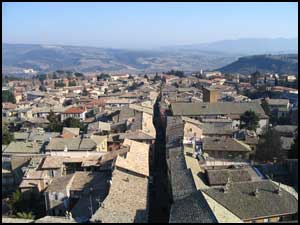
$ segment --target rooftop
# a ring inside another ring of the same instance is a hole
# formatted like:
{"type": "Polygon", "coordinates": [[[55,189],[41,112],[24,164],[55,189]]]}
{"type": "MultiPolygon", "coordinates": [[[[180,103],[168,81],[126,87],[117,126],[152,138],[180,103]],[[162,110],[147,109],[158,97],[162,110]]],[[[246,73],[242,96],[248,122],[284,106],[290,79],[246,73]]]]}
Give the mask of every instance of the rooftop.
{"type": "Polygon", "coordinates": [[[289,104],[289,100],[287,99],[271,99],[267,98],[266,100],[269,105],[287,105],[289,104]]]}
{"type": "Polygon", "coordinates": [[[251,177],[248,171],[244,169],[209,169],[211,170],[206,170],[207,180],[208,178],[209,185],[225,185],[227,182],[229,177],[231,178],[233,182],[251,181],[251,177]]]}
{"type": "Polygon", "coordinates": [[[12,153],[29,154],[36,154],[40,153],[42,147],[41,144],[32,142],[17,141],[19,142],[12,142],[8,145],[4,151],[4,153],[12,153]]]}
{"type": "Polygon", "coordinates": [[[61,192],[66,194],[66,186],[68,185],[74,174],[69,174],[65,176],[56,176],[52,179],[51,183],[48,186],[46,190],[46,192],[61,192]]]}
{"type": "Polygon", "coordinates": [[[172,103],[171,106],[172,111],[174,116],[190,116],[213,115],[239,115],[243,114],[246,110],[251,110],[257,113],[260,117],[264,118],[267,117],[263,109],[260,105],[259,103],[241,103],[227,102],[207,103],[203,102],[201,103],[172,103]]]}
{"type": "Polygon", "coordinates": [[[203,150],[206,151],[231,151],[246,152],[250,152],[251,150],[251,148],[247,145],[233,138],[224,138],[210,137],[206,137],[204,138],[203,139],[203,150]]]}
{"type": "Polygon", "coordinates": [[[215,217],[207,203],[205,199],[200,191],[197,191],[190,195],[173,203],[171,207],[170,214],[169,223],[216,223],[217,221],[215,217]]]}
{"type": "Polygon", "coordinates": [[[126,146],[130,146],[129,151],[126,155],[126,158],[120,157],[117,158],[116,165],[117,167],[125,169],[145,176],[149,176],[149,145],[144,143],[142,143],[127,139],[125,139],[123,145],[126,146]]]}
{"type": "Polygon", "coordinates": [[[82,107],[71,107],[69,108],[62,113],[69,114],[80,114],[86,111],[86,109],[82,107]]]}
{"type": "Polygon", "coordinates": [[[203,190],[203,192],[207,194],[230,211],[240,218],[244,220],[251,220],[249,219],[268,217],[285,214],[292,214],[297,213],[298,209],[298,202],[295,197],[286,191],[281,189],[281,194],[278,194],[276,191],[278,187],[273,182],[266,180],[267,181],[246,182],[236,183],[232,183],[227,192],[224,192],[224,188],[212,188],[203,190]],[[254,195],[257,189],[258,193],[254,195]]]}
{"type": "Polygon", "coordinates": [[[110,189],[109,193],[103,203],[103,207],[100,207],[92,217],[91,221],[107,223],[118,223],[147,222],[148,216],[147,203],[148,183],[148,179],[131,174],[123,172],[119,170],[115,170],[113,174],[112,181],[112,185],[110,189]]]}
{"type": "Polygon", "coordinates": [[[128,139],[135,140],[154,140],[155,138],[151,136],[140,130],[136,130],[136,131],[125,133],[121,133],[119,137],[120,140],[128,139]]]}
{"type": "Polygon", "coordinates": [[[107,173],[99,172],[92,172],[78,171],[76,172],[75,172],[74,176],[70,189],[70,191],[81,191],[87,188],[91,187],[94,189],[95,189],[100,185],[99,181],[105,179],[105,181],[110,179],[107,173]]]}
{"type": "Polygon", "coordinates": [[[62,135],[63,134],[70,133],[76,136],[80,135],[79,134],[80,128],[75,128],[63,127],[62,135]]]}
{"type": "Polygon", "coordinates": [[[52,138],[46,148],[47,151],[53,151],[57,150],[60,151],[64,151],[66,146],[68,151],[91,151],[96,150],[97,142],[94,140],[90,138],[86,138],[75,137],[71,138],[52,138]]]}

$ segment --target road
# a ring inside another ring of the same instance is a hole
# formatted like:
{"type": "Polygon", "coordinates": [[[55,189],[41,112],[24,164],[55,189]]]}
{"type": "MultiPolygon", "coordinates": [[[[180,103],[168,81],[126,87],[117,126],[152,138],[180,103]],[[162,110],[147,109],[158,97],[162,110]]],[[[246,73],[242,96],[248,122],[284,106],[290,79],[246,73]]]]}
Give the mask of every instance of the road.
{"type": "Polygon", "coordinates": [[[165,154],[165,135],[164,130],[161,123],[159,113],[159,108],[158,104],[155,104],[154,109],[154,125],[156,129],[155,157],[154,157],[155,161],[153,171],[153,177],[154,183],[150,186],[149,207],[149,223],[168,223],[169,219],[170,201],[168,190],[167,168],[165,154]]]}

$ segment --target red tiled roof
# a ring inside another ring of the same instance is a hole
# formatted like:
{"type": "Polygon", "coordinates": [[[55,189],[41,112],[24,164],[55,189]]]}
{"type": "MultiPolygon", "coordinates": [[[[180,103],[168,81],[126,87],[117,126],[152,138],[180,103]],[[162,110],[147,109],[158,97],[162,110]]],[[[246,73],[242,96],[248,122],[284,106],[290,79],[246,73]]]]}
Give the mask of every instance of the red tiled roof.
{"type": "Polygon", "coordinates": [[[71,114],[80,114],[86,111],[86,109],[82,107],[72,107],[64,111],[64,113],[71,114]]]}
{"type": "Polygon", "coordinates": [[[8,102],[3,102],[2,104],[2,108],[5,109],[15,109],[16,107],[16,105],[12,103],[8,102]]]}

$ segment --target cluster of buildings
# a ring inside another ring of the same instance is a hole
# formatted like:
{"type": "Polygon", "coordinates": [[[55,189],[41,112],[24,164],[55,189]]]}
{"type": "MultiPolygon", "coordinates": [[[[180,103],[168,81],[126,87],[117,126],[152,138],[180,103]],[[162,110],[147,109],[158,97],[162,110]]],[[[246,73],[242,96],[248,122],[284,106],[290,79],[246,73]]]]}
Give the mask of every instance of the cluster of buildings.
{"type": "MultiPolygon", "coordinates": [[[[153,197],[152,184],[156,182],[154,171],[158,164],[157,151],[165,155],[167,171],[168,194],[170,199],[170,209],[166,210],[169,223],[190,222],[208,223],[239,222],[273,222],[298,220],[298,159],[287,159],[279,163],[258,164],[254,159],[261,135],[268,129],[275,129],[280,135],[283,150],[287,156],[298,132],[298,123],[295,118],[292,124],[271,126],[269,117],[261,104],[266,101],[272,114],[279,118],[297,112],[298,102],[298,91],[272,84],[273,76],[264,76],[264,83],[260,84],[259,79],[240,82],[239,76],[230,79],[218,72],[205,72],[201,78],[195,76],[179,77],[164,74],[160,75],[134,76],[127,74],[62,78],[39,80],[10,81],[3,89],[13,91],[17,103],[2,102],[2,118],[14,138],[8,145],[2,145],[2,194],[9,198],[10,194],[19,189],[25,199],[30,199],[32,195],[37,196],[44,209],[45,217],[23,222],[90,222],[94,223],[149,222],[149,201],[153,197]],[[50,131],[48,116],[52,112],[60,118],[61,123],[69,118],[76,118],[86,128],[63,127],[61,131],[50,131]],[[268,91],[279,93],[276,98],[251,99],[241,94],[241,91],[260,87],[260,85],[269,86],[268,91]],[[259,120],[257,129],[253,131],[240,128],[242,114],[249,110],[254,111],[259,120]],[[158,139],[163,141],[164,148],[156,149],[157,131],[153,122],[156,118],[160,121],[164,136],[158,139]],[[45,87],[45,91],[40,90],[41,85],[45,87]],[[58,87],[57,82],[65,84],[58,87]]],[[[5,222],[15,222],[19,219],[3,217],[5,222]]],[[[292,80],[292,76],[287,76],[286,81],[292,80]]]]}
{"type": "MultiPolygon", "coordinates": [[[[223,101],[218,96],[221,89],[213,85],[201,87],[197,92],[199,99],[193,98],[182,100],[185,96],[178,90],[173,90],[168,84],[162,88],[162,96],[160,104],[160,117],[165,130],[166,154],[166,161],[168,169],[169,191],[171,201],[169,223],[226,223],[230,222],[241,223],[292,221],[298,221],[298,159],[287,159],[282,162],[261,164],[254,160],[260,137],[267,129],[274,129],[279,133],[282,143],[282,151],[288,152],[297,134],[298,125],[282,125],[270,126],[269,117],[263,109],[261,100],[233,101],[223,101]],[[259,119],[258,126],[255,132],[240,128],[240,118],[243,113],[250,110],[254,111],[259,119]],[[173,102],[174,96],[179,100],[173,102]]],[[[287,115],[292,106],[288,99],[267,99],[271,112],[275,116],[287,115]]],[[[190,88],[191,96],[197,96],[190,88]]],[[[221,90],[227,90],[224,86],[221,90]]]]}
{"type": "MultiPolygon", "coordinates": [[[[151,169],[155,165],[154,159],[156,131],[153,125],[153,107],[159,91],[158,84],[142,77],[135,77],[128,81],[128,76],[115,76],[108,80],[98,80],[91,77],[86,80],[76,80],[78,86],[54,88],[51,81],[47,79],[43,82],[48,91],[44,92],[37,90],[39,81],[27,82],[16,82],[12,85],[14,90],[23,87],[22,98],[14,103],[3,103],[2,120],[6,122],[14,138],[8,145],[2,145],[2,194],[9,197],[11,193],[19,189],[25,199],[30,199],[33,194],[43,206],[45,217],[37,220],[68,222],[148,222],[148,187],[151,180],[151,169]],[[50,131],[48,117],[51,111],[60,118],[60,123],[70,117],[77,119],[86,127],[84,131],[80,128],[64,127],[61,132],[50,131]],[[133,83],[143,83],[132,91],[127,90],[133,83]],[[83,95],[82,91],[87,91],[87,95],[83,95]],[[117,88],[118,92],[112,92],[117,88]]],[[[6,217],[7,222],[14,219],[6,217]]]]}

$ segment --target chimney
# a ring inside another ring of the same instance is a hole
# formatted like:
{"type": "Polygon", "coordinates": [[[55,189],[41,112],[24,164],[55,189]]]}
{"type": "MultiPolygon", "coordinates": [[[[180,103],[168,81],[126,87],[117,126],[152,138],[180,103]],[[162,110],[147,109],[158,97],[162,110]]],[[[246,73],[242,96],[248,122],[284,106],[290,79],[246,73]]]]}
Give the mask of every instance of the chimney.
{"type": "Polygon", "coordinates": [[[68,149],[66,145],[64,147],[64,152],[68,152],[68,149]]]}
{"type": "Polygon", "coordinates": [[[278,187],[275,191],[280,197],[282,195],[282,191],[280,187],[280,182],[278,185],[278,187]]]}
{"type": "Polygon", "coordinates": [[[36,140],[33,140],[32,145],[33,149],[36,149],[38,145],[37,144],[36,140]]]}
{"type": "Polygon", "coordinates": [[[231,177],[229,175],[228,180],[224,188],[224,193],[228,193],[232,183],[231,177]]]}
{"type": "Polygon", "coordinates": [[[194,133],[193,139],[192,144],[193,142],[193,154],[195,158],[196,152],[196,133],[194,133]]]}
{"type": "Polygon", "coordinates": [[[259,189],[257,187],[253,193],[253,196],[258,197],[260,192],[259,193],[259,189]]]}

